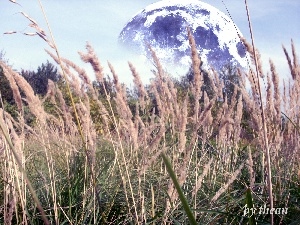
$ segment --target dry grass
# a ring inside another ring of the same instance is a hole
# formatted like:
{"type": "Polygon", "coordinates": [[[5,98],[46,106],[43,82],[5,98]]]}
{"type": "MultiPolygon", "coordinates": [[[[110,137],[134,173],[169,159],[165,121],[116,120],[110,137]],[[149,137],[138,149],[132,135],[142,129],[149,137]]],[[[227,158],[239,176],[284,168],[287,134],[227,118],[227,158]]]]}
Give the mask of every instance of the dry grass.
{"type": "MultiPolygon", "coordinates": [[[[297,219],[294,213],[299,213],[298,201],[300,161],[299,130],[300,69],[293,41],[292,43],[292,59],[285,47],[284,51],[290,68],[292,78],[280,93],[280,81],[274,63],[270,61],[270,72],[265,77],[267,81],[265,95],[260,94],[259,81],[263,76],[261,61],[257,66],[258,76],[254,77],[252,71],[246,74],[239,71],[240,80],[248,79],[252,87],[250,91],[245,88],[243,80],[240,86],[235,85],[231,98],[223,94],[224,84],[217,72],[208,72],[208,78],[211,84],[211,95],[202,89],[204,73],[199,68],[201,60],[198,56],[193,37],[188,29],[188,36],[191,49],[194,78],[184,91],[163,69],[154,51],[150,48],[156,68],[155,77],[150,86],[146,87],[142,84],[140,77],[133,64],[129,63],[137,95],[133,96],[128,94],[124,85],[120,83],[112,64],[108,63],[113,78],[111,83],[107,82],[102,66],[91,45],[87,44],[87,53],[80,53],[81,59],[92,66],[97,84],[92,83],[87,72],[74,63],[55,54],[48,52],[61,67],[68,90],[64,85],[60,86],[50,81],[47,95],[43,100],[36,96],[27,81],[3,62],[0,65],[11,86],[20,113],[17,119],[1,109],[0,159],[1,171],[0,188],[0,224],[39,224],[43,210],[47,212],[43,217],[45,223],[60,224],[128,224],[163,223],[167,224],[172,222],[187,223],[187,217],[181,213],[182,206],[173,183],[160,156],[163,151],[170,159],[179,183],[193,208],[199,210],[194,212],[197,222],[207,224],[231,224],[246,223],[248,218],[243,217],[244,191],[250,187],[255,205],[262,206],[270,201],[270,192],[273,199],[274,207],[289,207],[291,211],[288,215],[275,215],[274,221],[283,221],[287,223],[297,219]],[[24,109],[32,112],[36,122],[30,126],[24,122],[24,109]],[[53,103],[55,110],[55,116],[44,110],[46,101],[53,103]],[[269,159],[272,163],[266,172],[266,161],[263,153],[269,150],[269,159]],[[43,209],[37,212],[35,194],[43,209]],[[34,191],[28,192],[28,181],[31,181],[34,191]],[[265,110],[267,117],[262,116],[261,109],[265,110]],[[21,99],[21,91],[25,95],[21,99]]],[[[263,221],[268,220],[269,216],[259,215],[256,220],[263,221]]],[[[247,43],[249,53],[255,59],[253,47],[247,43]]],[[[55,42],[47,40],[56,51],[55,42]]],[[[34,28],[42,32],[34,20],[34,28]]]]}
{"type": "MultiPolygon", "coordinates": [[[[165,201],[164,220],[166,224],[170,217],[180,206],[177,193],[161,162],[160,153],[165,150],[170,157],[179,182],[188,197],[191,193],[195,209],[207,201],[207,207],[222,207],[222,196],[230,194],[236,187],[253,188],[254,194],[257,186],[265,187],[264,163],[260,158],[260,153],[264,147],[261,116],[259,110],[260,104],[254,96],[242,87],[236,87],[230,104],[225,96],[223,104],[215,100],[220,91],[219,80],[210,75],[215,95],[210,97],[195,85],[202,77],[193,80],[184,98],[180,97],[174,83],[162,70],[158,70],[156,78],[148,90],[143,86],[133,65],[129,63],[138,93],[135,109],[131,107],[123,85],[119,83],[117,75],[109,64],[114,78],[114,93],[106,93],[107,105],[87,78],[86,72],[67,60],[63,60],[66,68],[70,66],[75,69],[72,73],[68,70],[70,85],[78,101],[76,107],[84,135],[84,142],[76,137],[79,133],[78,128],[73,121],[72,107],[66,104],[64,95],[57,85],[50,82],[47,98],[42,101],[34,94],[29,84],[19,75],[2,63],[6,77],[10,77],[12,88],[16,83],[25,94],[19,118],[15,120],[6,113],[6,117],[1,119],[3,124],[10,130],[10,137],[24,168],[28,172],[36,187],[39,178],[45,182],[44,191],[37,189],[38,196],[45,191],[48,200],[42,205],[48,209],[47,202],[51,203],[49,218],[58,224],[65,219],[75,222],[64,208],[58,188],[64,178],[57,175],[63,173],[67,176],[72,176],[71,165],[74,156],[86,148],[96,171],[98,167],[96,163],[103,163],[97,154],[102,152],[100,139],[111,147],[114,155],[105,179],[118,179],[115,175],[120,174],[128,211],[126,216],[133,215],[132,219],[137,223],[143,223],[152,215],[148,203],[151,198],[152,210],[157,206],[156,212],[162,205],[161,199],[165,201]],[[91,99],[97,99],[96,104],[104,113],[100,116],[106,127],[104,133],[99,133],[95,127],[96,122],[91,115],[91,99]],[[22,118],[22,112],[25,102],[36,118],[36,124],[32,127],[28,127],[22,118]],[[55,104],[59,116],[55,118],[43,110],[43,103],[48,99],[55,104]],[[165,189],[166,197],[158,189],[152,189],[152,196],[148,196],[148,181],[152,185],[158,185],[165,189]],[[46,168],[34,174],[34,160],[46,168]],[[240,177],[246,164],[250,176],[240,177]],[[252,139],[244,133],[248,131],[252,132],[252,139]],[[165,180],[160,185],[154,180],[165,180]],[[156,106],[150,100],[150,96],[156,101],[156,106]],[[243,95],[237,95],[238,89],[243,95]],[[204,96],[201,104],[200,96],[204,96]],[[153,200],[153,195],[159,197],[153,200]],[[79,79],[72,79],[78,75],[79,79]],[[261,167],[254,163],[259,162],[261,167]],[[41,159],[40,154],[45,155],[41,159]]],[[[263,101],[268,114],[267,123],[267,133],[271,148],[272,169],[276,175],[271,178],[274,184],[280,187],[275,191],[274,204],[280,204],[292,182],[297,182],[294,177],[298,177],[299,165],[299,143],[297,138],[299,123],[297,108],[293,107],[284,113],[287,119],[282,123],[281,111],[282,99],[279,89],[279,79],[274,65],[270,60],[271,76],[267,76],[266,100],[263,101]]],[[[19,167],[10,152],[10,148],[3,135],[1,139],[3,148],[2,159],[5,194],[3,206],[7,205],[3,213],[6,225],[11,221],[28,223],[31,215],[25,213],[31,206],[26,191],[27,187],[19,167]],[[14,213],[21,215],[20,219],[14,218],[14,213]]],[[[97,201],[95,197],[99,193],[91,190],[93,180],[88,174],[89,167],[86,160],[83,173],[82,208],[88,210],[88,204],[94,204],[94,220],[97,221],[97,201]]],[[[298,101],[299,86],[297,78],[288,87],[285,105],[295,106],[298,101]]],[[[205,221],[203,214],[195,213],[198,220],[205,221]]],[[[267,201],[265,196],[256,199],[262,204],[267,201]],[[265,198],[264,202],[258,199],[265,198]]],[[[16,93],[14,98],[19,99],[16,93]]],[[[238,202],[235,207],[242,204],[238,202]]],[[[101,175],[96,172],[96,177],[101,175]]]]}

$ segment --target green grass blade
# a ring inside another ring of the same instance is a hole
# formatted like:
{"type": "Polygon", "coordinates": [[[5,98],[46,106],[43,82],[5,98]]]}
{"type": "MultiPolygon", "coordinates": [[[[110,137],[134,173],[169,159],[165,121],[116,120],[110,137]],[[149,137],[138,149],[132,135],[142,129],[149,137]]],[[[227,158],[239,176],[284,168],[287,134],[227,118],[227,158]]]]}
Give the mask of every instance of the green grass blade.
{"type": "Polygon", "coordinates": [[[177,191],[182,204],[185,211],[191,224],[193,225],[197,225],[197,223],[191,209],[183,192],[176,177],[176,175],[172,168],[172,166],[168,158],[163,151],[162,156],[163,160],[167,168],[167,170],[170,176],[177,191]]]}
{"type": "MultiPolygon", "coordinates": [[[[251,190],[249,187],[246,191],[245,196],[246,194],[246,204],[248,208],[248,209],[252,209],[254,208],[253,204],[252,193],[251,195],[251,190]]],[[[249,218],[249,225],[256,225],[255,215],[251,215],[249,218]]]]}

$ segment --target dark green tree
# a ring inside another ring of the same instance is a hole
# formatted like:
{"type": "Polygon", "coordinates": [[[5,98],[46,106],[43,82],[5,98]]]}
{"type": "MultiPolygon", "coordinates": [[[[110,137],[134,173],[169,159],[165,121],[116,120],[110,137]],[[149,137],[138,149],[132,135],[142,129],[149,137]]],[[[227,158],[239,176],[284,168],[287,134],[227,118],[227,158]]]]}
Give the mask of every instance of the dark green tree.
{"type": "Polygon", "coordinates": [[[53,80],[51,81],[57,82],[61,79],[61,75],[57,72],[57,68],[51,63],[48,60],[44,65],[44,63],[40,66],[37,68],[37,72],[33,71],[23,70],[22,69],[21,74],[27,81],[31,86],[36,94],[43,96],[47,93],[48,79],[53,80]]]}
{"type": "Polygon", "coordinates": [[[14,104],[15,101],[14,100],[12,91],[10,87],[9,81],[7,79],[4,74],[3,68],[1,66],[0,68],[0,90],[2,99],[4,103],[14,104]]]}
{"type": "MultiPolygon", "coordinates": [[[[15,100],[13,96],[13,92],[10,86],[10,84],[5,75],[4,74],[3,68],[0,65],[0,87],[1,101],[2,101],[0,105],[1,109],[3,107],[5,111],[9,113],[15,118],[17,118],[18,113],[17,115],[18,109],[16,103],[15,105],[15,100]],[[3,106],[2,104],[3,102],[3,106]]],[[[0,52],[0,60],[5,63],[8,64],[10,64],[9,63],[8,59],[5,58],[5,54],[3,50],[1,51],[0,52]]]]}
{"type": "MultiPolygon", "coordinates": [[[[0,90],[2,99],[4,103],[14,104],[15,101],[14,100],[12,91],[10,87],[9,81],[7,79],[4,74],[3,68],[1,66],[0,68],[0,90]]],[[[8,63],[8,61],[5,57],[5,54],[3,50],[1,50],[0,53],[0,60],[6,63],[8,63]]]]}

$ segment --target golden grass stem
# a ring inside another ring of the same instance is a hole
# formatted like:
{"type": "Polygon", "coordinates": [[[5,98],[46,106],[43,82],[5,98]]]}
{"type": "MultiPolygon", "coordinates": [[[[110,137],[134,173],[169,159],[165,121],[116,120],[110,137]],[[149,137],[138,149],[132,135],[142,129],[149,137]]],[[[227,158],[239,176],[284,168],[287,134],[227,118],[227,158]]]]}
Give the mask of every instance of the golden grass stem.
{"type": "MultiPolygon", "coordinates": [[[[77,110],[75,104],[74,100],[66,74],[62,63],[62,59],[58,50],[50,25],[43,6],[41,0],[38,0],[41,9],[48,28],[50,35],[59,63],[60,66],[62,70],[63,76],[67,86],[67,90],[70,97],[72,106],[74,111],[76,121],[80,135],[81,138],[83,143],[84,148],[91,174],[92,179],[93,187],[96,191],[96,193],[99,193],[98,188],[96,184],[96,179],[94,170],[94,166],[88,154],[88,150],[85,144],[85,140],[82,127],[79,118],[77,110]]],[[[96,194],[96,197],[99,204],[100,204],[100,198],[98,194],[96,194]]]]}
{"type": "Polygon", "coordinates": [[[63,75],[64,78],[67,86],[67,90],[71,100],[72,106],[74,111],[75,117],[80,135],[82,139],[83,143],[85,143],[84,137],[80,121],[78,115],[74,100],[70,87],[65,71],[63,66],[61,57],[56,44],[50,25],[42,4],[41,0],[38,0],[39,4],[43,14],[45,20],[54,46],[55,52],[56,52],[60,67],[61,67],[63,75]]]}
{"type": "MultiPolygon", "coordinates": [[[[133,190],[127,164],[124,152],[124,150],[121,137],[119,130],[119,126],[117,122],[116,117],[111,104],[110,96],[109,96],[105,86],[102,82],[105,95],[109,104],[109,107],[112,114],[113,122],[115,126],[119,142],[121,151],[122,160],[124,164],[125,168],[126,175],[128,180],[130,190],[132,199],[133,201],[136,219],[138,224],[140,224],[138,219],[138,215],[136,205],[135,199],[133,194],[133,190]]],[[[118,77],[117,76],[114,71],[112,66],[109,63],[112,74],[116,77],[118,77]]],[[[121,174],[125,189],[126,185],[126,181],[124,180],[123,179],[123,174],[122,176],[121,174]]],[[[126,193],[126,190],[124,189],[125,191],[126,193]]],[[[121,173],[121,170],[120,171],[121,173]]]]}
{"type": "MultiPolygon", "coordinates": [[[[270,208],[273,208],[273,200],[272,181],[271,177],[272,178],[270,154],[269,144],[268,142],[267,129],[265,115],[263,103],[262,92],[261,93],[260,80],[259,73],[258,62],[255,49],[254,38],[250,16],[247,0],[245,0],[245,3],[247,14],[249,26],[251,37],[253,49],[254,59],[255,60],[256,74],[257,78],[259,95],[261,107],[261,115],[263,126],[263,133],[265,145],[265,149],[267,164],[267,172],[268,188],[269,196],[270,208]]],[[[271,221],[271,225],[275,224],[274,223],[274,218],[273,214],[270,214],[271,221]]]]}
{"type": "Polygon", "coordinates": [[[5,138],[8,143],[11,150],[18,165],[21,172],[22,173],[27,184],[30,192],[32,196],[34,201],[37,205],[37,207],[40,212],[45,225],[50,225],[50,223],[46,216],[45,212],[40,202],[32,185],[29,179],[28,178],[26,171],[24,169],[16,151],[9,135],[7,132],[3,123],[1,119],[0,122],[0,128],[5,138]]]}

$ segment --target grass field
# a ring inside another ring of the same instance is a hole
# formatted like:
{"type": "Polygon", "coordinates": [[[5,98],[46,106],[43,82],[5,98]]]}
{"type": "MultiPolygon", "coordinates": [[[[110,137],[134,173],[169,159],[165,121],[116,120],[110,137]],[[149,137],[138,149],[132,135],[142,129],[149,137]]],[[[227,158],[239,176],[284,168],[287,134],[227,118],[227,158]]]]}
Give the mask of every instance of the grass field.
{"type": "Polygon", "coordinates": [[[81,68],[58,54],[58,50],[50,36],[47,41],[56,53],[47,52],[60,65],[64,82],[58,84],[49,80],[47,95],[43,98],[36,95],[24,78],[4,62],[0,62],[0,66],[12,89],[17,111],[13,115],[0,107],[0,166],[1,170],[0,187],[0,224],[194,224],[247,224],[300,224],[300,145],[299,138],[300,116],[300,67],[293,41],[290,49],[284,49],[291,75],[288,82],[281,82],[275,66],[270,60],[270,71],[265,74],[251,44],[244,41],[247,49],[258,69],[258,75],[252,70],[247,73],[240,71],[235,72],[239,82],[231,85],[231,92],[224,93],[225,84],[217,73],[205,73],[211,87],[204,89],[204,72],[199,69],[201,61],[196,53],[193,36],[189,35],[191,50],[193,78],[189,83],[177,81],[164,71],[154,51],[152,60],[156,67],[155,76],[150,85],[143,85],[133,64],[129,64],[135,86],[131,93],[120,83],[112,65],[108,64],[113,78],[109,80],[103,72],[102,66],[92,47],[87,43],[87,51],[80,54],[81,59],[93,68],[97,82],[91,81],[88,74],[81,68]],[[259,211],[259,207],[275,209],[272,220],[269,212],[259,211]],[[250,217],[252,208],[258,208],[254,215],[250,217]],[[29,113],[32,119],[30,124],[26,122],[29,113]],[[259,89],[259,80],[266,82],[259,89]],[[250,84],[250,89],[246,89],[246,83],[250,84]]]}

